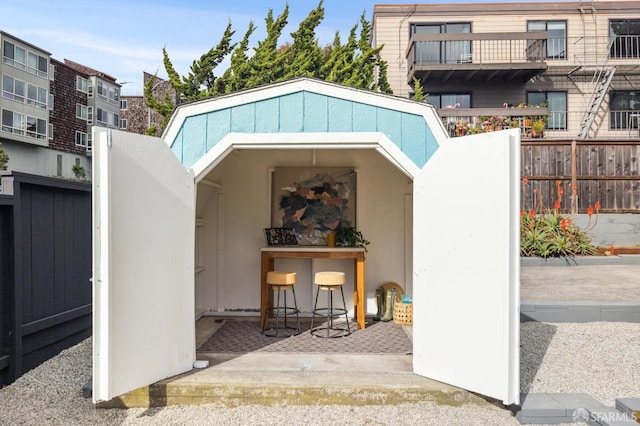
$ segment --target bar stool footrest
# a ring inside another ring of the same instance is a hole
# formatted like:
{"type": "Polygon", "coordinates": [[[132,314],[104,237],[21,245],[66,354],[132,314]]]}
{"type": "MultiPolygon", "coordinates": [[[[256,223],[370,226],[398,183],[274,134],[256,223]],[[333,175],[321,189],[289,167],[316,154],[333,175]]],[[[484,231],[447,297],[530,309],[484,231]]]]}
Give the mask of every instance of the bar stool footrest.
{"type": "Polygon", "coordinates": [[[267,337],[291,337],[300,334],[300,329],[294,326],[280,326],[278,327],[270,327],[262,330],[262,334],[267,337]],[[284,334],[278,334],[284,330],[292,331],[284,334]]]}
{"type": "Polygon", "coordinates": [[[345,337],[350,335],[351,333],[350,329],[346,328],[336,327],[323,326],[319,327],[316,327],[309,332],[315,337],[322,338],[340,338],[345,337]]]}

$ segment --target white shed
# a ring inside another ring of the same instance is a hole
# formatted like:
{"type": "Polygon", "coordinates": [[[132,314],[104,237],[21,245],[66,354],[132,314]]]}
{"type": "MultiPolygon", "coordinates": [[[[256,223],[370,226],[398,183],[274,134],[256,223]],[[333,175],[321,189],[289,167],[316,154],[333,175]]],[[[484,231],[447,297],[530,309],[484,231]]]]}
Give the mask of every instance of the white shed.
{"type": "MultiPolygon", "coordinates": [[[[219,312],[254,313],[260,305],[260,250],[265,244],[262,229],[271,226],[274,169],[284,166],[308,167],[349,166],[357,172],[356,225],[371,242],[366,255],[365,284],[366,311],[375,314],[374,291],[383,280],[401,283],[414,300],[413,355],[414,373],[514,404],[519,402],[519,131],[511,130],[449,139],[435,110],[427,104],[310,79],[303,78],[179,106],[162,139],[96,128],[93,136],[94,182],[94,323],[93,402],[108,400],[136,388],[188,371],[195,361],[195,320],[200,316],[219,312]]],[[[344,260],[281,261],[298,272],[303,289],[319,261],[350,271],[344,260]]],[[[308,292],[302,291],[298,304],[311,306],[310,278],[308,292]]]]}

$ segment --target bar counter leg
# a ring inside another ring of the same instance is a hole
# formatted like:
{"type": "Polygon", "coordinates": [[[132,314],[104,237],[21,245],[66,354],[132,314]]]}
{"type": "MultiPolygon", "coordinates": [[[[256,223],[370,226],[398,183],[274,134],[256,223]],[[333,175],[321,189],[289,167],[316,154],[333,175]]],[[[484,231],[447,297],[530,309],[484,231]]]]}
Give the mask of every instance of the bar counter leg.
{"type": "Polygon", "coordinates": [[[356,289],[356,294],[354,299],[356,302],[355,310],[357,323],[359,329],[365,329],[365,295],[364,272],[364,255],[361,256],[357,258],[355,263],[356,289]]]}
{"type": "Polygon", "coordinates": [[[274,270],[275,260],[263,252],[261,256],[261,295],[260,318],[260,322],[261,328],[265,329],[268,319],[265,314],[265,310],[268,306],[269,302],[269,295],[268,286],[266,282],[267,274],[270,271],[274,270]]]}

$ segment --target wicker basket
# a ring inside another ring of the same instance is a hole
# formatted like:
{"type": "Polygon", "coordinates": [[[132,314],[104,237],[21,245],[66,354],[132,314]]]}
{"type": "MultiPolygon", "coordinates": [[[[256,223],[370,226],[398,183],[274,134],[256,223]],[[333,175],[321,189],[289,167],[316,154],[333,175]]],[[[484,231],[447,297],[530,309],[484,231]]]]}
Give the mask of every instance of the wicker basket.
{"type": "Polygon", "coordinates": [[[398,324],[403,325],[413,325],[413,303],[403,303],[399,297],[396,297],[393,310],[393,321],[398,324]]]}

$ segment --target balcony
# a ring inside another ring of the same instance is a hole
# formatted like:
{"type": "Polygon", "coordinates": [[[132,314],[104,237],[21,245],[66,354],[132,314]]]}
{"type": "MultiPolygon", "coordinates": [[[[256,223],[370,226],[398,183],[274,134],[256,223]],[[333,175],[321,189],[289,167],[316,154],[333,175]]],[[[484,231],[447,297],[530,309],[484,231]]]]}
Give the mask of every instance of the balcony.
{"type": "Polygon", "coordinates": [[[442,82],[477,80],[487,82],[492,80],[499,81],[525,81],[546,71],[547,47],[548,36],[546,32],[520,32],[516,33],[455,33],[433,34],[415,34],[411,37],[406,55],[409,65],[408,82],[412,81],[414,76],[423,82],[434,80],[442,82]]]}
{"type": "Polygon", "coordinates": [[[445,83],[449,81],[472,81],[481,83],[492,82],[525,81],[543,73],[568,76],[581,75],[592,76],[596,68],[605,64],[617,67],[619,73],[630,75],[640,75],[640,35],[622,35],[611,38],[609,36],[549,37],[547,32],[521,32],[519,33],[468,33],[416,34],[411,37],[406,55],[409,66],[408,83],[412,85],[413,77],[421,79],[423,83],[445,83]]]}
{"type": "MultiPolygon", "coordinates": [[[[517,107],[513,108],[461,108],[450,110],[445,109],[439,110],[439,114],[447,131],[451,137],[501,130],[507,128],[520,128],[522,139],[531,138],[560,139],[574,139],[578,133],[584,113],[575,111],[552,111],[545,107],[517,107]],[[541,134],[534,132],[533,124],[536,120],[544,123],[544,128],[541,134]]],[[[640,110],[620,110],[610,112],[602,116],[602,120],[595,123],[588,139],[609,140],[640,140],[640,110]]]]}

